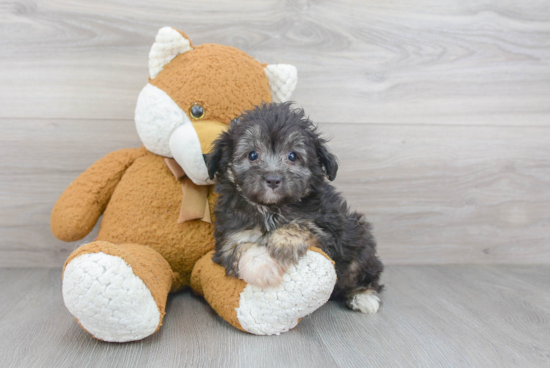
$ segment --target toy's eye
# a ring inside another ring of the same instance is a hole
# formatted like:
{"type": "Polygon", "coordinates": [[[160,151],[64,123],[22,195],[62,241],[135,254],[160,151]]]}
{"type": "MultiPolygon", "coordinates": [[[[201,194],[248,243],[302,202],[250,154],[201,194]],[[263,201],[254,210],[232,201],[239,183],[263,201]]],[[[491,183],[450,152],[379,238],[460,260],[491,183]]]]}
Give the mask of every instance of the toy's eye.
{"type": "Polygon", "coordinates": [[[288,157],[288,160],[292,162],[296,161],[297,157],[296,153],[294,152],[290,152],[287,157],[288,157]]]}
{"type": "Polygon", "coordinates": [[[254,161],[258,159],[259,158],[259,154],[255,151],[251,151],[250,153],[249,151],[248,157],[250,161],[254,161]]]}
{"type": "Polygon", "coordinates": [[[189,112],[193,120],[194,118],[195,120],[204,118],[205,114],[205,109],[200,105],[196,103],[190,108],[189,112]]]}

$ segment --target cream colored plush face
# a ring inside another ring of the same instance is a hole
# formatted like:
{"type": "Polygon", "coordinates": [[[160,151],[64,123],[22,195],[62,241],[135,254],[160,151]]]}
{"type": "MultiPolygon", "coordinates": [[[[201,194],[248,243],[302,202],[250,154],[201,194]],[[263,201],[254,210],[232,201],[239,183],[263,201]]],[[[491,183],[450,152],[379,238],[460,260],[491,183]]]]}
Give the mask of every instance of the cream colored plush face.
{"type": "Polygon", "coordinates": [[[295,67],[288,65],[263,65],[242,51],[231,47],[213,44],[205,44],[195,48],[183,33],[172,28],[166,27],[160,30],[150,53],[149,67],[151,79],[139,95],[135,117],[137,131],[143,143],[148,150],[161,156],[172,157],[176,160],[195,184],[202,185],[210,184],[203,156],[205,150],[230,121],[239,115],[242,111],[251,109],[256,105],[273,101],[281,102],[289,98],[296,85],[297,76],[295,67]],[[206,113],[199,120],[194,120],[190,113],[190,108],[196,104],[200,105],[206,113]],[[202,122],[201,129],[197,130],[197,121],[202,122]],[[214,125],[205,128],[207,121],[214,125]]]}
{"type": "Polygon", "coordinates": [[[141,92],[138,98],[135,114],[136,127],[139,135],[146,148],[150,151],[159,155],[168,157],[172,157],[169,145],[170,136],[176,128],[184,124],[192,124],[188,117],[164,91],[148,83],[141,92]]]}

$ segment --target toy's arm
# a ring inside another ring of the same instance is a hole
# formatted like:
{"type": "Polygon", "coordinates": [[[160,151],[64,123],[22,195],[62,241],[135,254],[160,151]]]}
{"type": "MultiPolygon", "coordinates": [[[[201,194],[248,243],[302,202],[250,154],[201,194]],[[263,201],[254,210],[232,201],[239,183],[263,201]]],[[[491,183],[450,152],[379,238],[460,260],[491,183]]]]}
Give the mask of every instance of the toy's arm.
{"type": "Polygon", "coordinates": [[[82,239],[90,232],[105,209],[117,185],[128,167],[138,158],[147,153],[146,148],[142,147],[138,149],[123,149],[108,154],[96,162],[74,180],[62,194],[53,208],[50,225],[53,234],[59,239],[65,241],[74,241],[82,239]]]}

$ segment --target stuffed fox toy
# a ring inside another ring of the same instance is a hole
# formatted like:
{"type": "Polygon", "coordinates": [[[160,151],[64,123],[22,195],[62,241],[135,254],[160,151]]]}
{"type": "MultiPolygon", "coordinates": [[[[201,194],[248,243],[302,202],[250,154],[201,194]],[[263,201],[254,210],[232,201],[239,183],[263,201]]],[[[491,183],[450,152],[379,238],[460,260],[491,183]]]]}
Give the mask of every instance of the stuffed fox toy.
{"type": "Polygon", "coordinates": [[[240,113],[264,102],[282,102],[289,98],[297,83],[296,69],[292,66],[262,64],[238,49],[215,44],[194,45],[184,33],[168,27],[159,30],[149,55],[149,82],[139,94],[135,115],[136,127],[143,146],[136,149],[123,149],[110,153],[95,163],[73,181],[58,199],[51,216],[51,228],[54,235],[64,241],[77,241],[86,236],[103,214],[99,233],[95,241],[81,246],[70,255],[64,266],[62,291],[65,304],[82,328],[99,340],[121,342],[143,339],[159,329],[163,320],[168,294],[190,286],[196,294],[202,295],[220,316],[236,328],[250,333],[267,335],[285,332],[297,325],[299,319],[317,309],[327,301],[333,289],[336,279],[333,263],[323,252],[312,247],[296,266],[292,266],[284,276],[284,282],[276,288],[261,289],[247,284],[242,280],[226,276],[224,268],[212,262],[213,243],[213,207],[216,199],[203,156],[216,138],[240,113]]]}

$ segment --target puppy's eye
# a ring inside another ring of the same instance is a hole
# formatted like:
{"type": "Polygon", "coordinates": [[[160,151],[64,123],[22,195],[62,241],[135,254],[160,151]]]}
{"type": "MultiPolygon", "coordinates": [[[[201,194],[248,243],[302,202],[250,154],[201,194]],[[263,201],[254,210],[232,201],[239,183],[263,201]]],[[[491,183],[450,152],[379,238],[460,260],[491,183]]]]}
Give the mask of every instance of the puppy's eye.
{"type": "Polygon", "coordinates": [[[189,112],[192,118],[196,120],[204,118],[205,114],[205,109],[200,105],[196,103],[190,108],[189,112]]]}
{"type": "Polygon", "coordinates": [[[249,151],[248,157],[250,161],[254,161],[258,159],[259,158],[259,154],[255,151],[251,151],[250,153],[249,151]]]}
{"type": "Polygon", "coordinates": [[[296,153],[294,152],[290,152],[287,157],[288,157],[288,160],[292,162],[296,161],[297,157],[296,153]]]}

